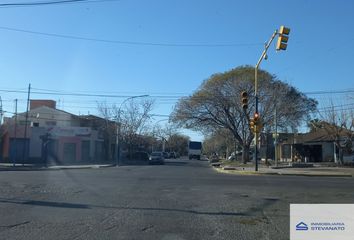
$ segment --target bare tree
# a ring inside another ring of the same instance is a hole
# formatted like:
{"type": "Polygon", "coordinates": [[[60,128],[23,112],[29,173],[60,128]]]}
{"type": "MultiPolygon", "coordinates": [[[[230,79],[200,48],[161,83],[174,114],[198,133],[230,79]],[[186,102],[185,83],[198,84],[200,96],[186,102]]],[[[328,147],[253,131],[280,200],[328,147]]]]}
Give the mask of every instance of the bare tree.
{"type": "Polygon", "coordinates": [[[174,135],[178,133],[178,128],[175,124],[169,123],[168,123],[163,126],[159,124],[155,124],[153,128],[153,133],[152,133],[156,138],[161,139],[163,147],[162,146],[162,151],[165,151],[166,146],[169,150],[171,147],[171,145],[170,138],[174,135]],[[164,145],[168,144],[167,145],[167,146],[164,145]]]}
{"type": "Polygon", "coordinates": [[[107,130],[107,137],[111,139],[111,138],[117,134],[117,128],[118,126],[120,140],[124,142],[128,148],[129,156],[130,158],[134,149],[142,143],[141,135],[147,134],[149,130],[149,122],[151,118],[151,112],[153,108],[154,101],[150,99],[139,100],[135,98],[130,98],[125,101],[119,105],[116,104],[108,105],[104,102],[98,104],[98,109],[100,113],[105,119],[113,121],[116,123],[113,128],[111,127],[106,128],[107,130]]]}
{"type": "Polygon", "coordinates": [[[148,133],[149,129],[149,122],[151,119],[151,112],[153,108],[154,101],[150,99],[139,100],[132,98],[121,106],[114,105],[112,109],[113,113],[119,125],[121,138],[124,141],[128,148],[129,158],[131,158],[135,147],[136,149],[141,143],[139,139],[141,139],[140,136],[148,133]]]}
{"type": "Polygon", "coordinates": [[[330,101],[329,107],[324,108],[324,110],[319,113],[321,119],[315,119],[310,122],[312,131],[321,130],[325,132],[330,139],[334,142],[336,147],[339,151],[339,155],[338,162],[341,166],[343,163],[343,153],[347,153],[352,154],[353,149],[354,131],[354,112],[353,108],[347,108],[344,106],[334,106],[333,101],[330,101]]]}
{"type": "Polygon", "coordinates": [[[108,106],[107,102],[97,102],[97,105],[98,111],[101,116],[105,121],[104,122],[100,122],[100,125],[99,130],[102,131],[103,135],[104,143],[103,145],[105,158],[107,160],[113,160],[113,156],[112,145],[115,141],[116,128],[117,126],[112,121],[112,117],[113,115],[112,110],[110,106],[108,106]]]}

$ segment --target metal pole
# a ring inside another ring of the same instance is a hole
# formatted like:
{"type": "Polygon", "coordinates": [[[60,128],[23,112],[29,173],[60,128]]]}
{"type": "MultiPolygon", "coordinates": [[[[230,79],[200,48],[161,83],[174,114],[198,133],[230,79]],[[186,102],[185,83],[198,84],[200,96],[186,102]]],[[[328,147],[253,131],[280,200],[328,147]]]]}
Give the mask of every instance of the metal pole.
{"type": "Polygon", "coordinates": [[[277,168],[278,164],[278,140],[277,125],[277,108],[275,105],[275,118],[274,116],[275,120],[274,118],[275,124],[275,138],[274,142],[275,150],[275,165],[277,168]]]}
{"type": "Polygon", "coordinates": [[[0,95],[0,125],[2,125],[3,113],[2,99],[0,95]]]}
{"type": "Polygon", "coordinates": [[[118,153],[119,145],[119,131],[118,127],[120,123],[116,122],[116,148],[115,150],[116,156],[115,155],[116,160],[116,166],[119,166],[119,157],[120,153],[118,153]]]}
{"type": "MultiPolygon", "coordinates": [[[[256,109],[256,113],[258,113],[258,78],[257,80],[258,74],[258,68],[260,61],[259,61],[256,66],[255,71],[255,93],[256,109]]],[[[255,126],[256,131],[255,134],[255,171],[258,171],[258,126],[255,126]]]]}
{"type": "Polygon", "coordinates": [[[163,142],[162,147],[162,152],[165,152],[165,138],[162,138],[162,144],[163,142]]]}
{"type": "Polygon", "coordinates": [[[31,84],[29,84],[28,89],[27,105],[25,118],[25,122],[24,137],[24,144],[23,157],[22,164],[24,165],[25,160],[27,152],[28,147],[27,146],[27,140],[26,142],[27,134],[28,118],[29,105],[30,97],[31,84]]]}
{"type": "Polygon", "coordinates": [[[17,101],[19,100],[15,99],[15,117],[14,132],[14,149],[15,147],[14,151],[13,162],[13,166],[14,168],[16,164],[17,144],[17,101]]]}
{"type": "MultiPolygon", "coordinates": [[[[267,55],[266,54],[269,47],[272,42],[278,33],[276,29],[275,31],[272,35],[269,41],[266,43],[265,48],[262,53],[255,67],[255,89],[256,113],[258,113],[258,101],[259,103],[258,96],[258,69],[263,59],[266,59],[267,55]]],[[[258,126],[256,126],[257,132],[256,130],[255,137],[255,171],[258,171],[258,130],[258,126]]]]}

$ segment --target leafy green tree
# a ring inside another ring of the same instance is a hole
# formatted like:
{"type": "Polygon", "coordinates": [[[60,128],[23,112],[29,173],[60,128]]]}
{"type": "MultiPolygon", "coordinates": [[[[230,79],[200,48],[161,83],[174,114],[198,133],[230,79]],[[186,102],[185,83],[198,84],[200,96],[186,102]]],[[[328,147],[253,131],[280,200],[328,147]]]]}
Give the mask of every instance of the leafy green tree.
{"type": "MultiPolygon", "coordinates": [[[[249,127],[249,120],[253,115],[255,111],[255,100],[253,96],[254,90],[254,76],[255,68],[248,66],[241,66],[224,73],[213,74],[209,79],[205,80],[201,85],[191,96],[183,98],[177,103],[171,116],[171,120],[183,127],[204,132],[213,132],[222,129],[228,129],[238,143],[243,149],[243,154],[242,158],[245,163],[249,158],[249,149],[254,136],[249,127]],[[249,98],[248,110],[243,110],[241,102],[241,91],[247,91],[249,98]]],[[[317,103],[314,99],[309,98],[290,85],[281,81],[274,75],[260,69],[258,73],[259,101],[259,112],[264,126],[273,124],[275,107],[277,111],[278,128],[286,129],[295,129],[305,118],[309,119],[310,113],[316,109],[317,103]]]]}

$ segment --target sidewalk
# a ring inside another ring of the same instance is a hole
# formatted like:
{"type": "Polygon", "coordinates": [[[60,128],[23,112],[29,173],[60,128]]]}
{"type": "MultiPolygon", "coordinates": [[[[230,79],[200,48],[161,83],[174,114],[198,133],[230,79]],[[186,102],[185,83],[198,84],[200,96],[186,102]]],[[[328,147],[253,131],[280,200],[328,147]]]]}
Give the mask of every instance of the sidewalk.
{"type": "Polygon", "coordinates": [[[11,163],[0,163],[0,171],[28,171],[35,170],[33,171],[44,170],[52,170],[73,169],[95,169],[99,168],[112,167],[116,165],[114,164],[95,164],[75,165],[57,165],[47,166],[40,164],[15,164],[15,166],[11,163]]]}
{"type": "Polygon", "coordinates": [[[354,177],[354,168],[340,167],[322,167],[300,168],[278,168],[276,169],[268,167],[262,166],[259,167],[257,173],[254,167],[236,167],[230,166],[224,165],[226,166],[213,166],[216,171],[229,174],[248,175],[276,175],[299,176],[303,176],[326,177],[354,177]]]}

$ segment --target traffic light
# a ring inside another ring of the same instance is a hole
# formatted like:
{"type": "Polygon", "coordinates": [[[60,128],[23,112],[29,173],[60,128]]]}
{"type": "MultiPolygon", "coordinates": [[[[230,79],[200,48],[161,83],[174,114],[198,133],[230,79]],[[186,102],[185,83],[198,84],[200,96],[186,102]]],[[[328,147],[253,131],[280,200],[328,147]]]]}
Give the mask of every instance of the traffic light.
{"type": "Polygon", "coordinates": [[[242,107],[245,111],[248,107],[248,93],[245,91],[244,91],[241,93],[242,107]]]}
{"type": "Polygon", "coordinates": [[[250,123],[250,129],[252,133],[255,133],[256,131],[256,126],[254,120],[254,118],[251,118],[250,121],[249,125],[250,123]]]}
{"type": "Polygon", "coordinates": [[[253,117],[255,125],[259,125],[258,124],[260,120],[260,117],[258,113],[256,112],[254,115],[254,119],[253,117]]]}
{"type": "Polygon", "coordinates": [[[259,133],[261,130],[263,126],[261,122],[260,116],[259,113],[256,112],[254,115],[253,122],[254,127],[253,128],[253,132],[255,133],[259,133]]]}
{"type": "Polygon", "coordinates": [[[278,33],[279,34],[276,46],[276,50],[286,50],[287,46],[287,43],[289,38],[290,28],[284,27],[286,26],[281,26],[278,33]]]}

